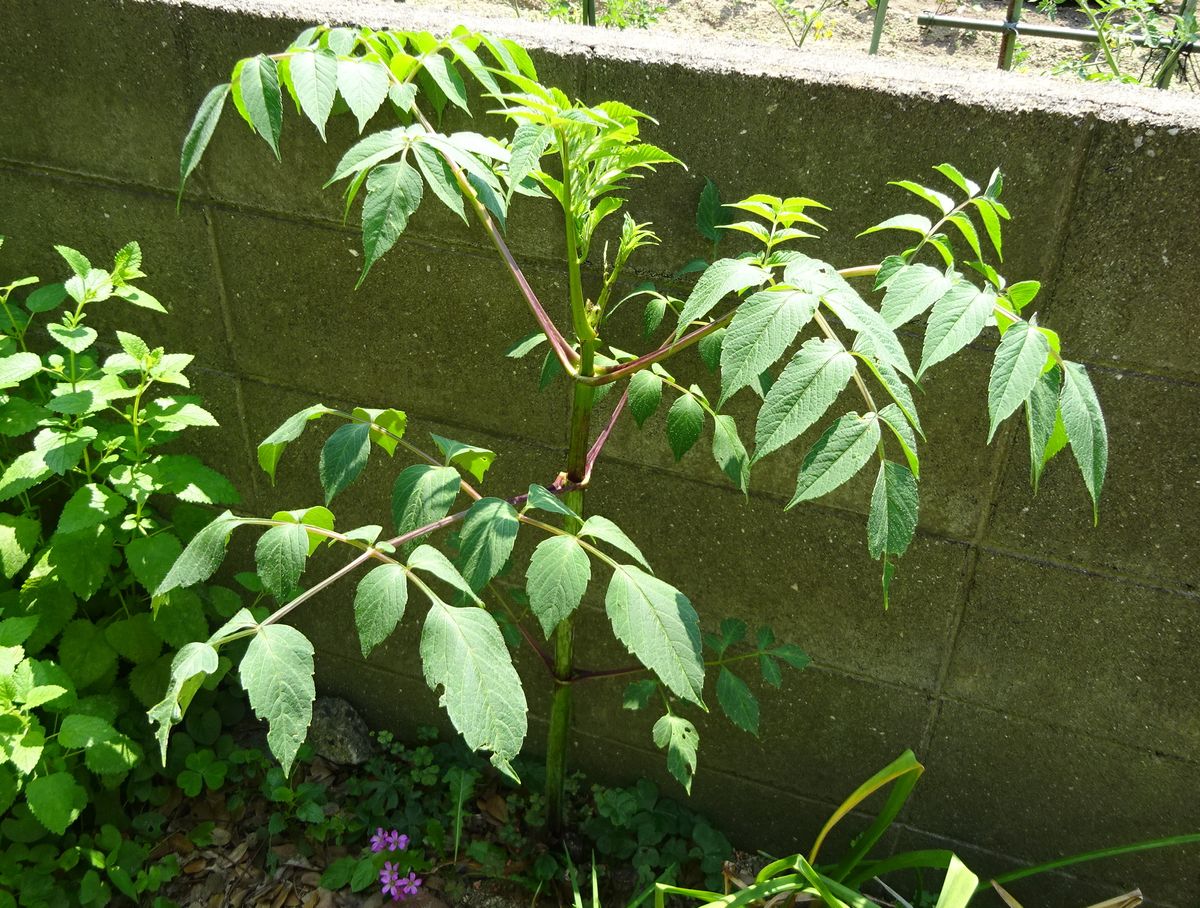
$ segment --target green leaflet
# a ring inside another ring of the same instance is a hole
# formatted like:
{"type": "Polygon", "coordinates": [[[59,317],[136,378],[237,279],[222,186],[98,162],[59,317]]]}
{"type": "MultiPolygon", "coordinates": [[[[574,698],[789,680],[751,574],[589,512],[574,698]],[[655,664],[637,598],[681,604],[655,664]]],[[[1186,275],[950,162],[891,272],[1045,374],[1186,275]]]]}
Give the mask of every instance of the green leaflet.
{"type": "Polygon", "coordinates": [[[990,443],[1000,423],[1026,401],[1043,373],[1043,368],[1050,353],[1050,344],[1045,335],[1031,322],[1017,322],[1005,332],[996,351],[988,388],[988,403],[990,422],[988,439],[990,443]]]}
{"type": "Polygon", "coordinates": [[[918,435],[924,437],[912,392],[902,378],[892,367],[876,358],[868,341],[861,335],[855,340],[854,353],[870,370],[902,412],[918,435]]]}
{"type": "Polygon", "coordinates": [[[770,273],[762,268],[747,261],[736,259],[720,259],[708,267],[694,286],[681,312],[676,337],[681,336],[687,329],[691,322],[706,315],[726,294],[742,291],[749,287],[760,285],[770,278],[770,273]]]}
{"type": "Polygon", "coordinates": [[[510,199],[516,186],[532,173],[537,170],[541,157],[549,146],[554,137],[553,129],[544,125],[529,123],[517,127],[513,136],[508,172],[508,195],[510,199]]]}
{"type": "Polygon", "coordinates": [[[711,179],[706,178],[705,183],[700,195],[696,215],[696,225],[699,233],[715,245],[719,243],[722,238],[721,227],[730,223],[732,219],[731,214],[721,203],[718,187],[711,179]]]}
{"type": "Polygon", "coordinates": [[[902,214],[888,219],[859,233],[859,237],[884,230],[892,229],[918,233],[924,236],[932,231],[933,225],[929,218],[921,215],[909,214],[902,214]]]}
{"type": "Polygon", "coordinates": [[[403,616],[407,600],[407,576],[403,567],[395,564],[384,564],[374,568],[363,577],[358,586],[354,601],[354,613],[363,657],[366,658],[375,647],[386,639],[395,629],[403,616]]]}
{"type": "Polygon", "coordinates": [[[418,166],[426,182],[440,201],[465,222],[467,218],[460,192],[452,172],[445,161],[432,146],[419,142],[413,145],[413,152],[418,166]]]}
{"type": "Polygon", "coordinates": [[[653,728],[653,739],[657,747],[667,750],[668,769],[689,794],[692,780],[696,769],[699,735],[693,724],[685,718],[671,714],[667,714],[660,718],[653,728]]]}
{"type": "Polygon", "coordinates": [[[1096,394],[1084,366],[1078,363],[1064,362],[1060,405],[1063,424],[1074,455],[1083,475],[1084,481],[1093,502],[1094,522],[1098,522],[1098,504],[1106,472],[1108,456],[1108,445],[1106,425],[1096,394]]]}
{"type": "Polygon", "coordinates": [[[951,855],[950,861],[935,908],[966,908],[976,894],[979,882],[979,878],[966,867],[957,856],[951,855]]]}
{"type": "Polygon", "coordinates": [[[164,699],[150,709],[148,713],[151,722],[159,725],[154,734],[159,744],[162,761],[165,765],[168,740],[171,727],[182,719],[183,714],[205,677],[217,671],[219,663],[216,649],[208,643],[194,642],[186,644],[172,659],[170,683],[164,699]]]}
{"type": "Polygon", "coordinates": [[[421,63],[424,69],[451,102],[469,114],[469,110],[464,83],[456,68],[437,53],[431,53],[421,58],[421,63]]]}
{"type": "Polygon", "coordinates": [[[308,422],[318,418],[329,412],[323,404],[315,404],[291,416],[259,444],[257,451],[258,462],[274,484],[277,464],[288,443],[296,440],[302,433],[308,422]]]}
{"type": "Polygon", "coordinates": [[[786,351],[802,328],[814,316],[818,303],[818,297],[810,293],[788,289],[769,289],[753,294],[739,306],[723,339],[720,358],[721,378],[721,396],[718,407],[722,406],[736,391],[752,383],[786,351]]]}
{"type": "Polygon", "coordinates": [[[0,567],[5,578],[12,579],[32,555],[38,544],[41,532],[40,522],[34,518],[0,514],[0,567]]]}
{"type": "Polygon", "coordinates": [[[725,475],[744,493],[748,493],[751,462],[746,449],[738,433],[733,416],[719,414],[714,417],[712,451],[715,461],[725,475]]]}
{"type": "Polygon", "coordinates": [[[208,579],[217,569],[224,559],[230,532],[242,523],[228,510],[220,515],[193,537],[154,593],[155,597],[162,596],[174,589],[188,587],[208,579]]]}
{"type": "Polygon", "coordinates": [[[306,737],[312,714],[312,703],[315,698],[313,646],[301,632],[286,624],[259,626],[242,659],[239,671],[241,682],[256,716],[268,722],[267,742],[272,753],[279,761],[285,774],[289,774],[297,752],[306,737]]]}
{"type": "Polygon", "coordinates": [[[405,534],[446,516],[453,504],[459,489],[461,481],[459,474],[453,467],[440,467],[424,464],[417,464],[407,468],[400,473],[393,487],[392,504],[393,516],[398,534],[405,534]]]}
{"type": "Polygon", "coordinates": [[[230,94],[231,84],[225,83],[216,86],[209,91],[196,113],[183,144],[180,161],[180,183],[177,200],[177,208],[181,203],[183,191],[188,178],[198,165],[219,121],[226,100],[230,94]]]}
{"type": "Polygon", "coordinates": [[[178,538],[171,532],[165,531],[149,536],[137,537],[129,542],[125,547],[124,553],[129,569],[138,582],[151,594],[157,589],[183,550],[178,538]]]}
{"type": "Polygon", "coordinates": [[[656,411],[660,403],[662,395],[662,379],[647,369],[635,373],[630,381],[628,391],[628,399],[630,410],[640,428],[649,417],[656,411]]]}
{"type": "Polygon", "coordinates": [[[370,449],[370,423],[354,422],[339,427],[327,440],[322,449],[319,462],[319,474],[327,504],[359,476],[368,462],[370,449]]]}
{"type": "Polygon", "coordinates": [[[420,648],[425,678],[431,690],[443,689],[441,701],[455,727],[472,750],[491,750],[493,765],[515,778],[510,762],[520,751],[527,729],[527,706],[524,692],[501,633],[493,617],[483,609],[471,607],[454,608],[434,598],[423,627],[420,648]]]}
{"type": "Polygon", "coordinates": [[[232,95],[237,110],[246,121],[270,146],[276,157],[280,161],[279,140],[282,123],[282,101],[276,65],[268,56],[260,55],[240,61],[233,72],[232,95]]]}
{"type": "Polygon", "coordinates": [[[446,458],[447,463],[465,470],[481,482],[496,457],[495,453],[489,449],[460,442],[430,432],[430,436],[446,458]]]}
{"type": "Polygon", "coordinates": [[[629,555],[645,567],[649,572],[650,566],[636,544],[612,521],[600,515],[594,515],[585,520],[579,531],[579,535],[588,537],[604,542],[629,555]]]}
{"type": "Polygon", "coordinates": [[[915,477],[919,478],[920,472],[916,435],[911,425],[897,405],[893,404],[888,404],[881,409],[878,414],[881,421],[889,427],[900,444],[911,471],[915,477]]]}
{"type": "Polygon", "coordinates": [[[536,484],[530,484],[527,500],[527,508],[537,509],[567,517],[573,518],[577,520],[581,519],[577,513],[566,505],[556,496],[543,486],[536,484]]]}
{"type": "Polygon", "coordinates": [[[495,498],[484,498],[477,501],[471,506],[460,534],[460,551],[459,566],[462,574],[472,590],[479,591],[500,572],[511,555],[520,526],[516,510],[506,501],[495,498]]]}
{"type": "Polygon", "coordinates": [[[448,584],[481,606],[482,602],[453,564],[442,552],[429,545],[420,545],[409,556],[409,567],[414,570],[419,570],[429,573],[448,584]]]}
{"type": "Polygon", "coordinates": [[[786,507],[790,508],[799,502],[817,498],[837,488],[856,474],[869,459],[880,440],[879,418],[874,414],[863,416],[853,412],[840,417],[818,440],[806,455],[799,474],[796,493],[786,507]]]}
{"type": "Polygon", "coordinates": [[[956,353],[978,336],[985,326],[994,309],[995,293],[990,287],[978,288],[968,281],[960,280],[940,299],[935,303],[928,320],[923,346],[921,363],[917,375],[918,381],[930,367],[956,353]]]}
{"type": "Polygon", "coordinates": [[[680,460],[694,445],[701,433],[704,423],[704,411],[697,399],[690,393],[685,393],[678,398],[668,412],[666,429],[669,443],[676,461],[680,460]]]}
{"type": "Polygon", "coordinates": [[[881,315],[886,323],[893,328],[897,328],[924,312],[946,293],[951,288],[951,281],[941,271],[924,264],[903,265],[882,284],[886,289],[881,309],[881,315]]]}
{"type": "Polygon", "coordinates": [[[421,178],[417,171],[404,161],[379,165],[372,170],[366,180],[367,195],[363,207],[362,219],[364,252],[364,267],[356,286],[361,285],[372,265],[393,246],[407,225],[409,218],[421,203],[423,188],[421,178]]]}
{"type": "Polygon", "coordinates": [[[325,184],[326,187],[353,174],[358,174],[412,146],[414,142],[414,137],[423,134],[419,127],[395,127],[395,128],[371,134],[348,149],[339,162],[333,174],[325,184]]]}
{"type": "Polygon", "coordinates": [[[32,779],[25,787],[24,793],[29,809],[43,826],[56,835],[63,835],[68,827],[77,819],[88,802],[87,793],[70,772],[60,771],[32,779]]]}
{"type": "Polygon", "coordinates": [[[289,69],[293,88],[300,107],[316,128],[322,139],[326,140],[325,127],[337,94],[339,65],[336,55],[325,49],[312,52],[294,54],[289,60],[289,69]]]}
{"type": "Polygon", "coordinates": [[[854,371],[854,358],[836,340],[811,338],[803,344],[768,391],[758,416],[755,434],[755,461],[795,439],[819,419],[842,391],[854,371]]]}
{"type": "Polygon", "coordinates": [[[304,569],[309,550],[309,541],[306,529],[301,524],[287,524],[269,529],[259,538],[255,552],[257,572],[266,590],[280,602],[288,600],[296,588],[304,569]]]}
{"type": "Polygon", "coordinates": [[[538,620],[548,640],[562,620],[568,617],[579,606],[591,577],[590,559],[575,537],[555,535],[543,540],[534,550],[527,570],[526,585],[531,610],[538,620]]]}
{"type": "Polygon", "coordinates": [[[390,79],[386,66],[380,62],[361,59],[338,59],[336,76],[337,86],[348,106],[356,118],[360,134],[364,130],[367,123],[378,110],[387,96],[390,79]]]}
{"type": "Polygon", "coordinates": [[[42,365],[40,357],[36,353],[20,352],[0,359],[0,389],[13,387],[41,371],[42,365]]]}
{"type": "Polygon", "coordinates": [[[889,461],[882,461],[873,490],[867,528],[868,548],[872,557],[878,559],[886,555],[902,556],[913,539],[917,527],[919,498],[917,479],[906,466],[889,461]]]}
{"type": "Polygon", "coordinates": [[[1042,472],[1046,464],[1063,445],[1065,438],[1065,429],[1062,425],[1059,405],[1062,371],[1060,367],[1056,366],[1048,372],[1040,376],[1026,401],[1025,408],[1030,448],[1031,486],[1036,494],[1042,472]],[[1049,446],[1051,439],[1061,427],[1062,438],[1052,450],[1049,446]]]}
{"type": "Polygon", "coordinates": [[[756,736],[759,731],[759,703],[746,683],[723,665],[719,671],[716,689],[718,702],[728,718],[736,726],[756,736]]]}
{"type": "Polygon", "coordinates": [[[675,588],[636,567],[618,564],[614,570],[606,595],[606,609],[617,638],[677,696],[701,706],[704,670],[698,617],[689,600],[675,588]]]}

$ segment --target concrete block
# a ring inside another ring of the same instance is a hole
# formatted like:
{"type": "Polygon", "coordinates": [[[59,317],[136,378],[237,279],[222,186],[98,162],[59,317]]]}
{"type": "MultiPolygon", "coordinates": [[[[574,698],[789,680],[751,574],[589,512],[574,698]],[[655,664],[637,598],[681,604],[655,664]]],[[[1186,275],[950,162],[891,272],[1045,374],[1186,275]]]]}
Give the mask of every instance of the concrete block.
{"type": "Polygon", "coordinates": [[[819,664],[923,690],[932,688],[945,655],[945,646],[960,596],[958,586],[965,550],[959,545],[920,535],[902,562],[893,584],[890,610],[883,610],[879,585],[879,565],[866,552],[864,518],[818,508],[800,508],[784,514],[776,501],[751,498],[748,503],[740,494],[612,462],[597,468],[587,507],[610,518],[629,531],[659,575],[691,598],[707,627],[715,627],[723,617],[741,617],[753,626],[770,624],[781,638],[802,645],[819,664]]]}
{"type": "Polygon", "coordinates": [[[1200,618],[1191,600],[1157,589],[997,555],[985,555],[981,558],[944,689],[948,696],[1133,746],[1190,759],[1200,745],[1200,718],[1194,708],[1196,693],[1191,671],[1200,642],[1200,618]]]}
{"type": "Polygon", "coordinates": [[[178,180],[178,153],[191,118],[183,99],[187,71],[181,52],[179,28],[180,10],[175,4],[126,2],[122,0],[76,0],[66,3],[32,0],[4,0],[2,12],[9,51],[0,58],[0,80],[4,101],[0,109],[0,158],[173,190],[178,180]]]}
{"type": "Polygon", "coordinates": [[[211,245],[203,211],[188,205],[177,215],[169,196],[133,188],[119,188],[17,168],[0,168],[0,198],[4,198],[6,240],[0,260],[6,275],[37,274],[49,283],[67,279],[72,271],[52,247],[59,243],[79,250],[97,266],[111,268],[114,254],[130,240],[137,240],[143,251],[143,270],[148,276],[139,283],[170,311],[165,315],[131,305],[117,298],[88,307],[88,323],[99,332],[101,341],[115,342],[115,329],[136,333],[153,346],[195,355],[197,367],[231,371],[233,360],[222,309],[220,279],[211,254],[211,245]]]}
{"type": "Polygon", "coordinates": [[[1065,355],[1085,361],[1193,380],[1200,376],[1200,369],[1190,351],[1200,335],[1197,328],[1200,306],[1194,282],[1200,259],[1189,228],[1200,202],[1200,185],[1179,175],[1200,170],[1200,126],[1135,121],[1097,122],[1071,214],[1058,277],[1051,289],[1052,325],[1062,333],[1065,355]]]}
{"type": "Polygon", "coordinates": [[[1100,502],[1099,523],[1093,527],[1091,503],[1078,468],[1068,450],[1062,452],[1046,467],[1037,498],[1030,498],[1028,437],[1024,426],[1018,428],[986,540],[987,544],[1127,576],[1191,592],[1200,589],[1200,552],[1195,544],[1200,508],[1200,437],[1188,416],[1200,406],[1200,389],[1196,385],[1095,368],[1088,370],[1105,413],[1110,447],[1108,474],[1100,502]]]}
{"type": "MultiPolygon", "coordinates": [[[[397,406],[415,415],[433,416],[447,422],[467,422],[476,411],[479,427],[548,445],[559,443],[565,432],[566,400],[563,391],[537,393],[537,359],[514,361],[503,356],[508,347],[536,326],[506,271],[488,258],[404,239],[373,270],[360,291],[353,290],[363,262],[356,238],[344,231],[292,223],[285,225],[266,217],[218,212],[216,226],[233,318],[234,354],[242,373],[277,385],[350,400],[397,406]]],[[[533,273],[529,277],[548,300],[566,291],[555,274],[533,273]]]]}
{"type": "Polygon", "coordinates": [[[690,169],[662,168],[629,203],[637,220],[652,220],[660,234],[673,242],[639,257],[640,266],[666,272],[694,257],[706,257],[710,250],[695,231],[695,209],[705,176],[717,181],[726,202],[757,192],[814,197],[834,209],[817,218],[829,227],[827,236],[797,248],[842,267],[873,262],[904,247],[903,240],[869,237],[852,244],[854,234],[897,213],[926,210],[929,206],[900,189],[886,185],[889,180],[911,179],[950,192],[953,187],[930,168],[947,160],[981,183],[999,165],[1008,175],[1005,198],[1017,219],[1010,229],[1004,270],[1013,280],[1043,276],[1071,186],[1062,176],[1079,154],[1082,119],[1028,109],[1017,113],[977,106],[937,94],[924,96],[851,87],[815,76],[785,79],[759,72],[731,77],[726,64],[687,66],[680,60],[659,58],[660,65],[647,69],[644,54],[618,51],[588,60],[588,100],[619,99],[655,117],[661,125],[646,127],[646,138],[679,155],[690,169]],[[949,123],[968,123],[967,129],[947,128],[949,123]],[[782,158],[763,152],[781,149],[782,158]]]}
{"type": "MultiPolygon", "coordinates": [[[[917,827],[1034,863],[1108,846],[1194,831],[1200,821],[1200,801],[1195,792],[1196,764],[1087,737],[1001,713],[962,704],[946,703],[935,727],[925,775],[908,821],[917,827]]],[[[1080,867],[1080,877],[1111,886],[1113,896],[1136,887],[1167,904],[1191,905],[1200,880],[1200,866],[1191,847],[1146,852],[1080,867]]]]}

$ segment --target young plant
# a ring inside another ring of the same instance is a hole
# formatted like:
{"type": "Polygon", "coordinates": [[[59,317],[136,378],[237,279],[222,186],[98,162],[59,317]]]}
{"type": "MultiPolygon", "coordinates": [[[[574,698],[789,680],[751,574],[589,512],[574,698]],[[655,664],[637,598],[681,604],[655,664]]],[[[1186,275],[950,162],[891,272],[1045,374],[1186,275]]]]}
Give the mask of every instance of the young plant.
{"type": "MultiPolygon", "coordinates": [[[[707,265],[685,299],[654,299],[656,346],[637,356],[604,343],[623,308],[614,296],[633,253],[659,239],[627,214],[597,286],[585,287],[583,267],[606,220],[620,211],[635,180],[677,158],[640,137],[647,116],[618,101],[587,105],[539,83],[527,52],[511,41],[457,29],[447,36],[320,27],[306,30],[285,52],[245,59],[205,98],[183,146],[181,178],[195,170],[229,96],[245,122],[278,154],[285,91],[322,134],[339,94],[362,128],[381,110],[400,124],[367,136],[344,153],[329,182],[344,183],[347,207],[363,192],[364,281],[374,263],[394,245],[427,194],[484,231],[510,273],[537,332],[514,345],[512,356],[546,345],[543,382],[565,376],[571,401],[564,468],[554,480],[499,497],[478,490],[496,454],[476,445],[432,435],[433,451],[414,444],[403,410],[311,406],[289,418],[259,446],[259,463],[272,478],[284,449],[318,418],[339,421],[320,456],[325,505],[256,518],[224,512],[196,537],[162,581],[160,596],[205,580],[219,568],[234,529],[265,528],[255,548],[263,584],[282,606],[263,621],[241,612],[206,642],[190,644],[176,656],[169,695],[152,711],[163,747],[196,685],[219,664],[219,649],[249,639],[239,673],[256,712],[270,723],[269,745],[287,769],[306,734],[314,692],[312,644],[282,619],[332,584],[374,564],[360,580],[352,604],[364,656],[391,634],[407,612],[412,588],[428,603],[419,647],[424,674],[467,743],[508,773],[527,733],[525,696],[497,617],[540,657],[555,685],[546,746],[547,812],[552,825],[561,824],[573,690],[585,680],[646,675],[628,696],[664,707],[652,733],[676,778],[687,787],[696,768],[698,733],[683,708],[705,709],[705,666],[719,664],[716,699],[737,725],[755,732],[759,709],[748,686],[729,669],[747,629],[729,621],[707,643],[691,600],[659,576],[624,529],[584,508],[600,455],[627,408],[641,424],[668,396],[667,438],[677,459],[689,452],[711,420],[713,458],[738,489],[748,491],[752,464],[791,445],[852,385],[864,406],[835,419],[803,458],[790,506],[828,494],[877,459],[867,532],[869,552],[883,562],[884,603],[895,566],[917,526],[920,424],[911,385],[993,326],[1000,339],[988,394],[992,432],[1018,408],[1026,410],[1035,480],[1048,460],[1069,443],[1094,503],[1098,502],[1108,457],[1104,422],[1085,368],[1063,357],[1057,335],[1021,314],[1039,289],[1035,281],[1008,284],[985,258],[980,232],[1000,259],[1003,206],[999,172],[982,189],[948,164],[937,168],[959,197],[906,181],[897,184],[934,208],[934,217],[904,213],[870,229],[912,231],[916,244],[880,263],[838,269],[792,248],[822,229],[812,214],[826,206],[807,198],[754,195],[731,206],[740,220],[712,217],[708,226],[749,235],[752,251],[707,265]],[[504,238],[508,208],[517,196],[548,198],[561,211],[571,321],[561,330],[528,283],[504,238]],[[415,462],[401,470],[392,489],[392,533],[376,525],[340,531],[326,506],[358,477],[375,449],[415,462]],[[635,667],[583,669],[575,656],[575,616],[597,566],[608,576],[604,604],[615,636],[639,662],[635,667]],[[500,140],[469,132],[442,133],[433,123],[448,104],[469,111],[468,77],[515,129],[500,140]],[[495,583],[521,533],[540,539],[526,568],[525,596],[505,596],[495,583]],[[677,381],[666,365],[692,348],[720,368],[719,393],[677,381]],[[300,591],[307,556],[333,542],[357,552],[342,569],[300,591]],[[751,456],[725,404],[748,387],[761,398],[751,456]],[[921,360],[914,370],[895,330],[929,311],[921,360]],[[884,292],[882,311],[869,304],[850,281],[867,279],[884,292]],[[431,540],[456,525],[457,543],[450,557],[431,540]],[[611,402],[606,421],[596,419],[603,400],[611,402]]],[[[768,683],[780,682],[780,662],[802,666],[808,657],[764,631],[751,651],[768,683]]]]}
{"type": "Polygon", "coordinates": [[[106,353],[89,319],[97,309],[130,306],[166,311],[140,284],[142,255],[136,242],[119,249],[110,270],[93,266],[82,253],[64,246],[56,247],[72,273],[61,283],[44,283],[32,276],[0,287],[0,686],[0,836],[7,859],[0,864],[0,891],[20,891],[23,904],[60,904],[43,898],[43,890],[63,892],[63,872],[78,875],[83,905],[106,904],[114,888],[131,899],[159,885],[165,870],[142,869],[151,848],[123,838],[112,823],[125,825],[123,785],[142,770],[146,726],[140,711],[160,698],[170,672],[171,650],[208,636],[212,624],[233,614],[242,605],[236,593],[216,586],[151,597],[192,532],[212,516],[200,506],[238,501],[230,482],[194,457],[161,450],[183,432],[218,425],[197,397],[187,393],[190,355],[164,352],[131,333],[117,331],[106,353]],[[98,815],[93,823],[79,819],[91,805],[98,815]],[[61,845],[42,842],[52,834],[61,845]]]}

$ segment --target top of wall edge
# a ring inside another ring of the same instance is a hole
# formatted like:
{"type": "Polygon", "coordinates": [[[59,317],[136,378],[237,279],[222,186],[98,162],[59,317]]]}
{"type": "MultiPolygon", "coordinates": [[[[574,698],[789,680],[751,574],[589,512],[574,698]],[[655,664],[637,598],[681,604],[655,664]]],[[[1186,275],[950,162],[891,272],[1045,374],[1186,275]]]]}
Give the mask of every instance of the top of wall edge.
{"type": "Polygon", "coordinates": [[[309,22],[442,31],[459,24],[512,37],[528,47],[560,55],[694,69],[699,72],[768,77],[804,83],[831,84],[894,95],[898,101],[935,98],[965,105],[1018,112],[1039,111],[1071,118],[1092,117],[1100,121],[1171,128],[1200,133],[1200,97],[1137,86],[1087,82],[982,69],[808,49],[801,53],[783,47],[687,38],[665,30],[611,30],[524,19],[490,19],[407,7],[395,0],[135,0],[140,3],[227,11],[231,14],[309,22]]]}

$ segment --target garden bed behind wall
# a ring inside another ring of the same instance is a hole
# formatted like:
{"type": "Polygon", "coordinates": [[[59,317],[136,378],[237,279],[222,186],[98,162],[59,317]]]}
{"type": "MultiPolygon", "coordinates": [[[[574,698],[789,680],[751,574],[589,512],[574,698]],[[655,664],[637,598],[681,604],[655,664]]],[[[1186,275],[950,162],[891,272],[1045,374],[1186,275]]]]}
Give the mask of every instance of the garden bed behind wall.
{"type": "MultiPolygon", "coordinates": [[[[672,466],[660,425],[621,427],[598,474],[590,505],[632,529],[663,576],[677,578],[704,614],[767,621],[811,652],[816,665],[764,699],[763,738],[733,737],[714,721],[702,724],[701,770],[693,798],[746,844],[783,852],[804,844],[834,802],[908,746],[928,765],[895,846],[955,847],[978,870],[1200,827],[1198,669],[1200,646],[1200,434],[1199,295],[1200,105],[1185,97],[992,73],[971,75],[919,64],[798,57],[781,50],[690,43],[685,54],[658,47],[653,36],[498,23],[533,48],[544,79],[593,101],[617,97],[657,117],[647,133],[690,165],[649,178],[630,208],[668,240],[639,261],[646,276],[663,275],[704,251],[690,223],[706,175],[731,199],[756,191],[814,196],[833,207],[818,255],[843,264],[877,261],[884,245],[851,239],[861,229],[910,205],[888,179],[935,179],[930,167],[947,160],[980,179],[1001,165],[1014,221],[1006,245],[1005,275],[1043,280],[1040,316],[1091,370],[1110,425],[1110,473],[1097,529],[1073,463],[1057,460],[1031,499],[1023,428],[1012,425],[986,446],[987,351],[970,352],[927,382],[923,406],[928,439],[921,528],[884,612],[864,539],[865,491],[784,513],[797,464],[764,462],[746,502],[699,453],[685,471],[672,466]],[[673,551],[659,526],[687,539],[673,551]]],[[[405,408],[413,426],[486,444],[501,453],[486,488],[509,495],[560,470],[563,394],[536,392],[536,364],[502,358],[508,343],[529,332],[521,304],[480,237],[430,207],[356,294],[359,237],[339,224],[339,199],[319,189],[350,137],[343,117],[327,148],[289,117],[282,168],[240,123],[224,123],[175,215],[178,147],[199,101],[239,56],[282,48],[304,24],[327,18],[411,26],[410,14],[392,2],[159,2],[0,0],[6,49],[0,57],[0,227],[4,274],[58,274],[50,244],[68,243],[99,259],[133,237],[144,245],[149,288],[172,308],[170,317],[146,315],[146,339],[198,354],[197,383],[223,424],[204,452],[246,492],[248,509],[267,512],[317,503],[314,444],[289,456],[274,490],[254,464],[253,445],[289,414],[314,401],[405,408]]],[[[363,664],[352,632],[347,588],[304,620],[317,645],[320,684],[360,705],[374,722],[403,728],[437,710],[401,640],[363,664]]],[[[1139,885],[1161,905],[1194,905],[1200,882],[1198,855],[1177,850],[1092,866],[1057,894],[1025,889],[1029,906],[1083,904],[1139,885]]],[[[578,763],[608,777],[667,779],[645,716],[621,712],[615,691],[579,696],[578,763]]],[[[557,261],[559,220],[531,203],[511,217],[511,242],[545,299],[565,298],[557,261]]],[[[387,502],[370,502],[361,483],[338,509],[346,524],[387,521],[387,502]]]]}

